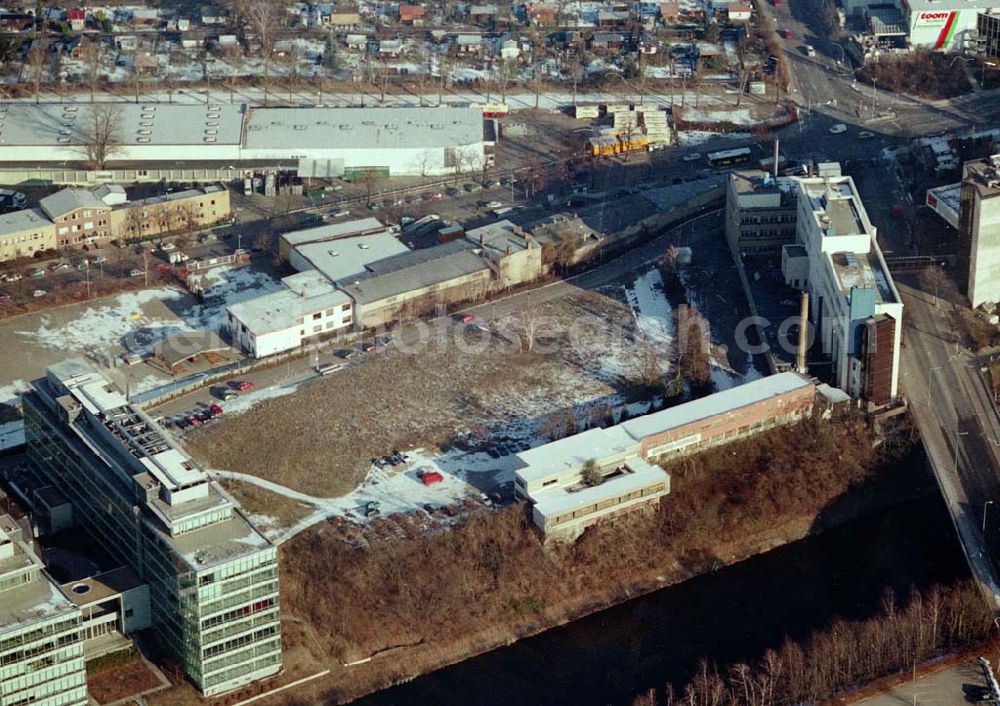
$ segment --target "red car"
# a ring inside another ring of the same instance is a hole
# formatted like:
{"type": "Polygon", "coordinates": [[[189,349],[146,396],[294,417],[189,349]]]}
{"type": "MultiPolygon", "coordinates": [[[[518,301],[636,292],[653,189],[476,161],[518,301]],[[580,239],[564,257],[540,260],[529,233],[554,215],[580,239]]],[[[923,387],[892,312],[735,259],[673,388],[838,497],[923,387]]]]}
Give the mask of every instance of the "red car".
{"type": "Polygon", "coordinates": [[[467,314],[462,317],[461,321],[463,324],[467,324],[472,323],[476,321],[476,317],[471,314],[467,314]]]}
{"type": "Polygon", "coordinates": [[[793,37],[792,33],[788,30],[783,30],[782,35],[785,40],[791,40],[793,37]]]}
{"type": "Polygon", "coordinates": [[[213,402],[209,407],[209,409],[214,415],[218,415],[223,414],[224,410],[221,406],[213,402]]]}
{"type": "Polygon", "coordinates": [[[254,383],[250,381],[233,381],[232,386],[240,392],[245,392],[252,391],[256,389],[256,387],[254,383]]]}
{"type": "Polygon", "coordinates": [[[194,427],[201,426],[202,422],[196,415],[189,415],[185,417],[185,421],[187,421],[190,426],[194,427]]]}

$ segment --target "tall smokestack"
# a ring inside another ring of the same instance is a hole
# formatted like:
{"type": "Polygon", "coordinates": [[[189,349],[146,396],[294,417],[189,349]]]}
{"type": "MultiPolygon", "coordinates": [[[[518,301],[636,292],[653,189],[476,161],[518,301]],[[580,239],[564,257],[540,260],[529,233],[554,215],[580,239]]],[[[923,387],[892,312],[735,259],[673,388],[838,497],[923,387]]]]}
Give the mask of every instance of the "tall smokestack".
{"type": "Polygon", "coordinates": [[[773,176],[775,179],[778,177],[779,165],[779,141],[776,137],[774,144],[774,155],[773,176]]]}
{"type": "Polygon", "coordinates": [[[800,324],[796,363],[796,370],[803,374],[807,373],[807,356],[809,297],[808,291],[803,291],[801,295],[800,312],[800,324]]]}

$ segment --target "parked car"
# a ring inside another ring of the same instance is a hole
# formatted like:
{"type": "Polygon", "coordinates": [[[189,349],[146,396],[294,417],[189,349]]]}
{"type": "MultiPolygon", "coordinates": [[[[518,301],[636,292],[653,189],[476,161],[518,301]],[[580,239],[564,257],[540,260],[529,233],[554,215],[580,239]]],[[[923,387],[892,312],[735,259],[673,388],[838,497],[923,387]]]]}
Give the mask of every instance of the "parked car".
{"type": "Polygon", "coordinates": [[[240,392],[247,392],[252,391],[256,389],[256,384],[250,381],[240,380],[242,381],[232,381],[231,384],[232,387],[240,392]]]}
{"type": "Polygon", "coordinates": [[[793,37],[792,32],[786,29],[784,30],[779,31],[779,34],[786,40],[791,40],[793,37]]]}
{"type": "Polygon", "coordinates": [[[234,399],[238,397],[238,392],[234,389],[227,387],[220,387],[212,388],[213,395],[219,399],[225,401],[234,399]]]}
{"type": "Polygon", "coordinates": [[[461,191],[457,188],[453,186],[446,187],[445,193],[449,196],[454,197],[460,195],[461,191]]]}
{"type": "Polygon", "coordinates": [[[222,407],[216,403],[210,403],[209,408],[213,414],[218,415],[225,413],[222,407]]]}
{"type": "Polygon", "coordinates": [[[172,243],[168,242],[164,242],[159,245],[162,252],[170,252],[176,250],[177,246],[172,243]]]}
{"type": "Polygon", "coordinates": [[[32,296],[35,298],[39,298],[44,296],[47,294],[47,290],[37,289],[32,292],[32,296]]]}
{"type": "Polygon", "coordinates": [[[702,154],[698,152],[694,152],[686,155],[682,157],[682,162],[693,162],[698,161],[702,159],[702,154]]]}
{"type": "Polygon", "coordinates": [[[422,199],[425,201],[436,201],[444,199],[444,193],[440,192],[435,192],[431,193],[423,194],[422,199]]]}
{"type": "Polygon", "coordinates": [[[813,46],[808,44],[804,44],[802,48],[803,53],[808,57],[816,57],[816,52],[813,46]]]}
{"type": "Polygon", "coordinates": [[[64,262],[57,262],[49,265],[49,269],[54,272],[60,271],[64,271],[69,269],[69,264],[64,262]]]}
{"type": "Polygon", "coordinates": [[[471,314],[466,314],[461,317],[460,321],[464,324],[470,324],[476,321],[475,315],[471,314]]]}
{"type": "Polygon", "coordinates": [[[841,134],[847,132],[847,126],[842,123],[836,123],[829,128],[829,133],[834,135],[841,134]]]}
{"type": "Polygon", "coordinates": [[[861,140],[865,140],[874,138],[874,133],[870,131],[860,131],[857,135],[857,139],[861,140]]]}
{"type": "Polygon", "coordinates": [[[130,277],[141,277],[145,276],[145,271],[140,269],[132,269],[130,272],[130,277]]]}
{"type": "Polygon", "coordinates": [[[5,273],[2,275],[0,275],[0,281],[7,283],[11,283],[19,281],[23,278],[19,273],[5,273]]]}
{"type": "Polygon", "coordinates": [[[202,422],[198,415],[194,413],[190,413],[185,416],[185,420],[190,426],[195,427],[201,426],[202,422]]]}
{"type": "Polygon", "coordinates": [[[36,279],[45,277],[45,270],[40,267],[34,267],[27,270],[28,277],[36,279]]]}
{"type": "Polygon", "coordinates": [[[465,184],[463,188],[469,193],[475,193],[481,190],[482,188],[480,184],[473,182],[465,184]]]}

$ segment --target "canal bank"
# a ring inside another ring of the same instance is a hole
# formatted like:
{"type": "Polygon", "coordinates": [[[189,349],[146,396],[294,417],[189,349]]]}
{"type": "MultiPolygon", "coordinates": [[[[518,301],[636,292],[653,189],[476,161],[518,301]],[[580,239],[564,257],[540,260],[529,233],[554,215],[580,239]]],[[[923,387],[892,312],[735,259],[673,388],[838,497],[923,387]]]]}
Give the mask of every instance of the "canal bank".
{"type": "Polygon", "coordinates": [[[595,706],[630,703],[635,695],[670,682],[681,687],[692,677],[701,659],[720,664],[757,661],[766,650],[779,648],[786,639],[796,641],[839,620],[861,620],[879,613],[888,594],[902,602],[912,587],[920,591],[936,584],[949,586],[969,575],[941,498],[928,495],[881,510],[719,570],[655,592],[353,702],[362,706],[456,705],[595,706]]]}

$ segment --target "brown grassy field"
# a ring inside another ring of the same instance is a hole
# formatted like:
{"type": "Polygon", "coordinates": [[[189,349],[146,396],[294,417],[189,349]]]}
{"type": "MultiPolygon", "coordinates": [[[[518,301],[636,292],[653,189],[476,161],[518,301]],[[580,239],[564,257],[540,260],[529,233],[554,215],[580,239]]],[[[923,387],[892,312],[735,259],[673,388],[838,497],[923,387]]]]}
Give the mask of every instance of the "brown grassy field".
{"type": "MultiPolygon", "coordinates": [[[[620,398],[619,393],[629,387],[631,371],[608,373],[592,364],[594,357],[603,353],[598,344],[570,347],[567,334],[554,336],[553,352],[502,352],[497,345],[480,352],[465,352],[452,342],[434,342],[419,353],[390,352],[375,355],[344,373],[304,386],[293,395],[264,401],[245,414],[226,418],[189,436],[188,449],[206,466],[250,473],[314,495],[332,497],[351,491],[366,475],[372,458],[414,447],[435,448],[459,439],[480,438],[491,429],[509,422],[542,424],[542,416],[563,409],[620,398]]],[[[541,313],[565,324],[577,317],[626,316],[624,304],[599,294],[585,293],[571,299],[543,305],[541,313]]]]}

